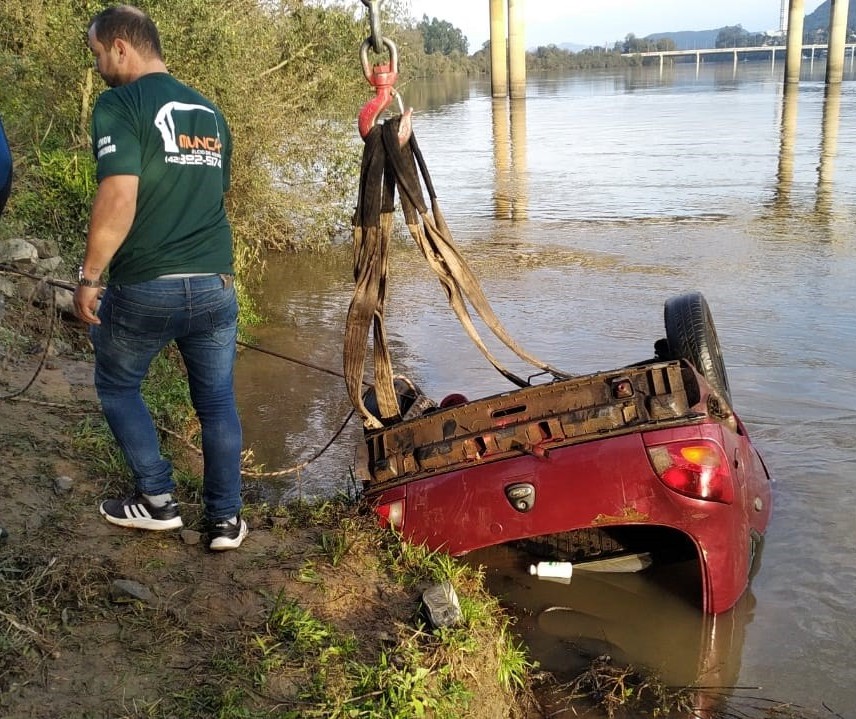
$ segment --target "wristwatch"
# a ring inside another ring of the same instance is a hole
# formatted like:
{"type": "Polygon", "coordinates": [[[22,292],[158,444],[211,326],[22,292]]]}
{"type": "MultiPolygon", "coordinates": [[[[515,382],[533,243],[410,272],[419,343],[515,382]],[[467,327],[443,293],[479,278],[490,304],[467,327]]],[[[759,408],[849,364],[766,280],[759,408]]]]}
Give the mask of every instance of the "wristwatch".
{"type": "Polygon", "coordinates": [[[83,267],[84,266],[80,265],[78,271],[78,286],[96,288],[101,286],[100,280],[90,280],[84,277],[83,271],[83,267]]]}

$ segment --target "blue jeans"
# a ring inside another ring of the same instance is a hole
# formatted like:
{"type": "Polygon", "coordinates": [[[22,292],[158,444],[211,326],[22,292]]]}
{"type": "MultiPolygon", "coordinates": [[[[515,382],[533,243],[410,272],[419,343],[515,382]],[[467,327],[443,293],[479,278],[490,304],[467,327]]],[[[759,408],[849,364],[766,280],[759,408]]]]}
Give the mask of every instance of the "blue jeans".
{"type": "Polygon", "coordinates": [[[109,286],[104,295],[98,312],[101,324],[91,326],[90,334],[95,350],[95,385],[104,415],[132,472],[139,492],[151,495],[170,493],[175,489],[171,463],[161,455],[156,427],[141,395],[141,385],[155,356],[171,341],[175,341],[185,363],[192,402],[201,424],[204,467],[203,498],[205,517],[211,521],[232,518],[241,508],[240,454],[242,447],[242,434],[233,389],[233,369],[236,352],[238,306],[234,287],[219,274],[184,278],[161,278],[136,284],[109,286]]]}

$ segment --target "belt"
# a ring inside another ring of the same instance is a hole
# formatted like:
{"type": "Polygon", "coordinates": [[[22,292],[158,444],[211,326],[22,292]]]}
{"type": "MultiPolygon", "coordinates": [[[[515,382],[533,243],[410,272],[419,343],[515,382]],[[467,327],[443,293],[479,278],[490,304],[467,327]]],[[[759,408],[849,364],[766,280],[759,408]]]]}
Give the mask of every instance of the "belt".
{"type": "Polygon", "coordinates": [[[177,273],[173,274],[168,274],[159,276],[155,279],[181,279],[197,277],[210,277],[216,275],[220,277],[225,288],[231,288],[234,284],[234,275],[222,273],[177,273]]]}

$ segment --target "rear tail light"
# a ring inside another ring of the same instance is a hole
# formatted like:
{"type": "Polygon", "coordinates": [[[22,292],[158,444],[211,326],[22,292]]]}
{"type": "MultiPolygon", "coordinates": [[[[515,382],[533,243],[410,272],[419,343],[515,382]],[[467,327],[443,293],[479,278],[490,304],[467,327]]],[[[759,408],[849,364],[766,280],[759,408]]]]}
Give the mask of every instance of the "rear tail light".
{"type": "Polygon", "coordinates": [[[375,512],[379,517],[381,526],[386,528],[401,529],[404,521],[405,505],[404,499],[400,499],[377,505],[375,512]]]}
{"type": "Polygon", "coordinates": [[[695,498],[729,504],[733,502],[733,484],[727,460],[719,446],[714,443],[701,440],[688,442],[678,442],[648,447],[647,450],[654,469],[661,481],[673,490],[683,495],[695,498]]]}

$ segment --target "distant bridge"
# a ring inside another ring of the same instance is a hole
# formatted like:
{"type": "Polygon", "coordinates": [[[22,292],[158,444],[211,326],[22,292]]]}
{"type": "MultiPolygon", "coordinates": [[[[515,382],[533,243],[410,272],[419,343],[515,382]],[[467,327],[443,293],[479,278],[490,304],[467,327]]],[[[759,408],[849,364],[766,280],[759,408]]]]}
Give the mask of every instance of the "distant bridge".
{"type": "MultiPolygon", "coordinates": [[[[777,54],[786,55],[787,50],[786,46],[756,46],[754,47],[726,48],[716,48],[688,50],[654,51],[631,53],[623,53],[622,57],[638,57],[642,58],[659,57],[661,70],[666,57],[688,57],[695,56],[697,68],[701,63],[702,56],[711,55],[733,54],[733,62],[736,69],[741,54],[758,53],[770,53],[771,64],[774,68],[777,54]]],[[[828,44],[810,44],[802,46],[803,56],[809,51],[812,62],[818,50],[828,51],[828,44]]],[[[856,47],[856,43],[844,44],[846,58],[848,49],[852,71],[856,47]]]]}
{"type": "MultiPolygon", "coordinates": [[[[807,49],[813,62],[816,50],[827,50],[826,83],[833,84],[842,82],[844,61],[849,47],[852,71],[856,44],[846,44],[849,3],[844,0],[833,0],[830,7],[829,34],[829,45],[802,45],[805,0],[781,0],[780,33],[787,31],[787,44],[783,46],[770,46],[689,50],[657,51],[627,54],[628,57],[658,57],[661,71],[666,57],[695,57],[697,70],[705,55],[732,54],[735,74],[740,55],[770,53],[771,65],[775,68],[776,55],[780,50],[785,58],[785,83],[799,83],[802,57],[807,49]]],[[[525,49],[523,39],[523,0],[489,0],[490,20],[490,56],[492,96],[519,99],[526,97],[525,49]]]]}

